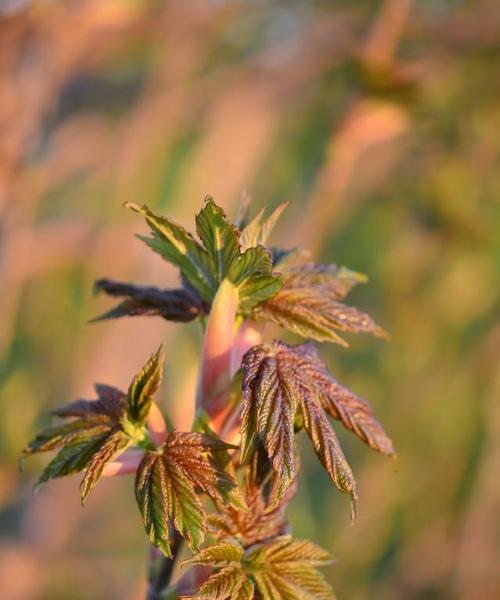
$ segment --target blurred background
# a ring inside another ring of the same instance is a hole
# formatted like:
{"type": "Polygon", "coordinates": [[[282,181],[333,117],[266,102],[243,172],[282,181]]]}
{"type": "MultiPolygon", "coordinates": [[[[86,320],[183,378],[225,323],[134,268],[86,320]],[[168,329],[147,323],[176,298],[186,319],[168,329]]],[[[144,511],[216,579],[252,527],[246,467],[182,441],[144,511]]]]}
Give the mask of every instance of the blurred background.
{"type": "Polygon", "coordinates": [[[31,488],[47,457],[33,458],[21,475],[16,465],[20,449],[47,419],[47,411],[76,397],[92,397],[92,382],[106,382],[124,388],[156,344],[165,340],[168,362],[160,399],[179,426],[188,427],[201,337],[197,328],[144,318],[87,325],[87,321],[111,306],[111,300],[92,297],[92,280],[102,276],[164,286],[175,284],[175,272],[132,236],[146,230],[141,219],[121,206],[125,200],[144,202],[189,227],[208,192],[234,217],[243,188],[253,196],[255,208],[290,201],[273,241],[309,248],[318,260],[340,263],[370,275],[370,284],[354,291],[352,302],[370,311],[393,336],[392,343],[350,336],[351,349],[323,345],[321,352],[337,379],[369,399],[394,440],[400,457],[399,473],[347,433],[339,432],[359,485],[360,517],[351,527],[347,500],[333,488],[305,443],[301,487],[290,512],[296,536],[310,536],[335,554],[337,561],[326,573],[341,600],[500,599],[500,357],[499,290],[500,259],[500,5],[498,0],[471,1],[449,0],[171,0],[0,0],[0,579],[2,600],[138,600],[143,597],[146,542],[129,478],[102,481],[82,510],[76,477],[51,483],[34,496],[31,488]]]}

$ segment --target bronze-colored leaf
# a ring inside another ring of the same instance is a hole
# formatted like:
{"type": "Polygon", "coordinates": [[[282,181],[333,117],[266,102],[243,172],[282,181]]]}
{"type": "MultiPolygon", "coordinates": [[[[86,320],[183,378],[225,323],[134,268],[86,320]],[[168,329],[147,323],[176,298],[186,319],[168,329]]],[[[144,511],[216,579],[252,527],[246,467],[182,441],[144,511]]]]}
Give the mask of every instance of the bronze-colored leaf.
{"type": "Polygon", "coordinates": [[[172,289],[161,289],[149,286],[140,286],[103,279],[95,281],[94,288],[97,292],[103,292],[112,297],[121,297],[126,298],[112,309],[92,321],[92,322],[128,316],[160,316],[168,321],[189,322],[207,312],[206,306],[196,292],[188,288],[172,289]]]}
{"type": "Polygon", "coordinates": [[[186,433],[174,431],[168,437],[160,452],[147,452],[139,467],[136,478],[136,497],[143,517],[145,528],[152,543],[161,549],[167,556],[171,556],[169,525],[174,525],[195,552],[204,538],[206,526],[206,513],[199,497],[199,492],[204,492],[215,501],[227,501],[229,492],[236,484],[219,465],[212,454],[229,447],[227,444],[201,433],[186,433]]]}
{"type": "Polygon", "coordinates": [[[245,549],[257,543],[282,535],[286,532],[288,524],[285,511],[292,494],[287,494],[283,500],[275,507],[270,509],[270,503],[266,500],[263,488],[250,478],[247,473],[243,486],[243,495],[246,507],[240,507],[228,505],[221,506],[219,514],[209,515],[209,521],[211,532],[214,536],[220,539],[237,539],[245,549]]]}
{"type": "Polygon", "coordinates": [[[83,504],[90,491],[94,488],[102,474],[104,467],[124,452],[130,445],[143,443],[147,437],[145,423],[152,401],[152,397],[159,385],[162,365],[162,354],[160,349],[150,359],[145,366],[133,380],[127,395],[112,386],[97,384],[95,388],[98,396],[96,400],[79,399],[53,411],[53,415],[65,421],[47,428],[38,434],[23,451],[23,456],[58,449],[58,453],[46,467],[39,480],[39,484],[54,478],[66,476],[81,471],[85,471],[81,486],[81,499],[83,504]]]}
{"type": "Polygon", "coordinates": [[[197,564],[208,564],[213,566],[215,571],[201,587],[197,594],[190,596],[183,596],[183,600],[252,600],[254,592],[263,600],[334,600],[333,592],[316,567],[332,562],[330,555],[308,540],[296,540],[287,535],[278,538],[256,545],[244,551],[240,548],[241,559],[237,559],[238,553],[233,544],[216,544],[214,552],[207,548],[187,562],[197,564]]]}
{"type": "Polygon", "coordinates": [[[305,338],[334,342],[347,347],[347,342],[335,332],[338,330],[355,333],[370,333],[378,337],[387,337],[386,332],[376,324],[368,314],[356,308],[344,304],[338,301],[344,298],[353,286],[365,280],[361,274],[333,265],[308,264],[282,268],[284,283],[281,289],[271,298],[255,307],[254,318],[272,322],[305,338]]]}
{"type": "Polygon", "coordinates": [[[366,402],[340,385],[328,372],[312,344],[292,346],[276,341],[271,345],[257,346],[248,351],[242,362],[243,381],[242,390],[243,405],[241,430],[242,436],[242,460],[246,459],[256,443],[262,442],[281,485],[276,496],[280,499],[295,476],[294,450],[294,424],[298,415],[312,441],[315,451],[335,485],[350,496],[355,506],[356,495],[354,479],[325,411],[341,422],[374,449],[389,456],[394,454],[392,444],[366,402]]]}

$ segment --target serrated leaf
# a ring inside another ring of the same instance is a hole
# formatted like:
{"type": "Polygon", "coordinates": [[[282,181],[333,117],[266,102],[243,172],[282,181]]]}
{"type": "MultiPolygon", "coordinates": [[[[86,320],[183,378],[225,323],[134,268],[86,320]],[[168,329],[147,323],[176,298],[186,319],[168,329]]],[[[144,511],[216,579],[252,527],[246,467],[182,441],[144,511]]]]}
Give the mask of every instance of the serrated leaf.
{"type": "Polygon", "coordinates": [[[81,502],[83,504],[91,490],[95,487],[101,476],[105,465],[113,460],[125,451],[127,447],[131,444],[131,439],[120,429],[109,434],[106,439],[99,447],[97,451],[93,453],[91,459],[86,467],[85,474],[80,486],[81,492],[81,502]]]}
{"type": "Polygon", "coordinates": [[[226,542],[224,543],[217,543],[202,550],[194,557],[184,562],[184,564],[189,564],[220,565],[224,563],[239,562],[243,559],[244,551],[242,547],[238,544],[226,542]]]}
{"type": "Polygon", "coordinates": [[[138,469],[136,480],[136,496],[143,518],[146,530],[152,543],[158,546],[166,555],[170,556],[169,524],[173,525],[186,539],[191,548],[196,551],[204,537],[206,526],[206,514],[198,496],[198,492],[204,492],[216,501],[226,500],[229,490],[236,485],[213,458],[212,453],[229,447],[222,442],[200,433],[174,432],[170,434],[160,452],[151,452],[147,453],[138,469]]]}
{"type": "Polygon", "coordinates": [[[156,352],[150,357],[145,365],[138,374],[135,375],[129,387],[126,404],[126,412],[128,420],[132,423],[136,425],[142,426],[146,421],[154,396],[158,390],[161,382],[163,369],[164,355],[161,345],[156,352]]]}
{"type": "Polygon", "coordinates": [[[353,286],[366,280],[361,274],[333,265],[306,264],[283,269],[284,285],[275,295],[254,309],[254,318],[272,322],[301,336],[319,341],[328,341],[347,346],[347,342],[335,332],[342,331],[354,333],[371,333],[377,337],[386,338],[387,334],[368,314],[356,308],[344,304],[338,301],[344,298],[353,286]]]}
{"type": "Polygon", "coordinates": [[[351,499],[353,519],[356,515],[356,509],[357,497],[354,477],[338,441],[336,434],[324,413],[318,401],[314,397],[306,400],[301,400],[301,410],[305,428],[312,442],[314,450],[324,468],[337,488],[347,494],[351,499]]]}
{"type": "Polygon", "coordinates": [[[281,497],[293,481],[295,474],[295,452],[294,419],[300,396],[300,390],[296,385],[295,365],[289,361],[280,359],[279,355],[275,356],[272,347],[263,345],[252,348],[244,357],[242,364],[243,379],[242,384],[242,394],[243,406],[241,431],[242,435],[241,448],[242,461],[246,460],[252,448],[256,436],[260,437],[275,471],[279,474],[281,497]]]}
{"type": "Polygon", "coordinates": [[[207,198],[204,207],[196,217],[196,223],[197,233],[209,257],[209,262],[211,266],[212,275],[217,283],[221,282],[225,279],[232,264],[240,254],[239,233],[237,229],[229,223],[223,210],[215,204],[212,198],[207,198]]]}
{"type": "Polygon", "coordinates": [[[110,310],[90,322],[94,322],[126,316],[160,316],[166,320],[181,322],[190,322],[206,312],[206,308],[197,294],[185,288],[175,289],[161,289],[154,287],[139,286],[103,279],[95,281],[94,288],[97,292],[103,292],[112,297],[126,297],[123,301],[110,310]]]}
{"type": "Polygon", "coordinates": [[[262,245],[257,247],[248,249],[234,261],[228,274],[228,279],[237,287],[240,304],[240,312],[245,315],[249,313],[254,306],[272,297],[279,291],[283,284],[281,276],[273,273],[271,259],[269,252],[262,245]]]}
{"type": "Polygon", "coordinates": [[[100,384],[95,386],[98,398],[94,400],[79,399],[53,411],[53,415],[68,421],[45,429],[32,440],[23,451],[23,455],[54,450],[59,452],[47,466],[40,477],[39,484],[53,478],[61,477],[81,471],[85,471],[81,486],[81,498],[83,503],[90,492],[96,485],[106,464],[114,460],[131,445],[145,438],[146,434],[144,423],[151,405],[152,397],[159,384],[162,355],[160,349],[148,362],[144,368],[133,380],[128,395],[111,386],[100,384]]]}
{"type": "Polygon", "coordinates": [[[334,600],[333,592],[316,567],[331,562],[330,555],[308,540],[295,540],[288,535],[273,540],[264,542],[247,550],[237,561],[237,553],[226,545],[217,544],[213,548],[213,559],[210,561],[210,548],[205,549],[190,562],[196,564],[212,565],[216,571],[201,587],[196,595],[182,597],[186,600],[190,599],[205,600],[252,600],[256,591],[259,598],[266,600],[334,600]],[[236,560],[226,560],[229,555],[236,560]]]}
{"type": "Polygon", "coordinates": [[[188,232],[168,219],[155,214],[145,206],[130,204],[128,206],[144,215],[153,232],[153,238],[139,237],[167,260],[178,266],[184,279],[194,288],[204,302],[211,303],[222,281],[226,278],[237,287],[240,301],[240,313],[246,315],[257,304],[273,296],[282,286],[281,276],[273,273],[270,254],[261,246],[249,248],[242,254],[239,239],[239,231],[229,223],[222,209],[216,205],[212,199],[208,198],[204,207],[196,217],[197,232],[202,244],[198,243],[188,232]]]}
{"type": "Polygon", "coordinates": [[[91,460],[95,452],[97,452],[107,437],[108,433],[100,434],[83,434],[70,440],[63,447],[44,469],[36,485],[37,487],[51,479],[64,477],[70,475],[80,472],[86,468],[91,460]]]}
{"type": "Polygon", "coordinates": [[[243,484],[243,495],[245,503],[245,508],[228,505],[220,507],[219,514],[209,515],[210,532],[218,539],[236,539],[246,548],[262,541],[284,534],[288,523],[285,512],[290,497],[286,496],[283,501],[270,511],[269,504],[264,495],[263,488],[249,476],[248,471],[243,484]]]}
{"type": "Polygon", "coordinates": [[[256,550],[249,552],[247,559],[258,563],[271,563],[275,566],[279,566],[284,565],[292,567],[295,563],[304,566],[318,566],[329,564],[332,560],[331,554],[309,540],[298,540],[288,536],[283,536],[266,543],[256,550]]]}
{"type": "Polygon", "coordinates": [[[312,442],[316,453],[335,485],[350,496],[355,506],[356,495],[354,478],[338,442],[336,435],[325,414],[325,410],[369,445],[376,450],[390,456],[394,454],[392,444],[366,402],[341,386],[328,372],[312,344],[289,346],[276,340],[272,345],[263,345],[252,348],[244,357],[242,363],[243,380],[242,389],[243,406],[241,430],[242,438],[241,446],[242,460],[246,459],[257,441],[261,440],[280,483],[277,493],[277,499],[281,498],[295,476],[294,454],[295,450],[294,425],[297,411],[312,442]]]}
{"type": "Polygon", "coordinates": [[[289,203],[285,202],[277,206],[271,214],[266,219],[264,216],[267,210],[264,208],[242,229],[240,242],[242,250],[244,251],[251,247],[254,247],[260,245],[265,245],[280,216],[287,207],[289,203]]]}
{"type": "Polygon", "coordinates": [[[228,565],[209,577],[209,578],[200,588],[197,594],[193,596],[181,596],[181,600],[191,600],[195,598],[198,600],[252,600],[254,591],[253,585],[247,578],[240,565],[228,565]]]}
{"type": "Polygon", "coordinates": [[[208,254],[204,248],[182,227],[169,219],[156,214],[147,207],[129,203],[128,207],[144,216],[152,231],[153,237],[149,238],[142,236],[137,236],[152,249],[168,261],[179,267],[182,274],[199,294],[205,302],[210,302],[217,288],[217,283],[213,276],[208,254]]]}

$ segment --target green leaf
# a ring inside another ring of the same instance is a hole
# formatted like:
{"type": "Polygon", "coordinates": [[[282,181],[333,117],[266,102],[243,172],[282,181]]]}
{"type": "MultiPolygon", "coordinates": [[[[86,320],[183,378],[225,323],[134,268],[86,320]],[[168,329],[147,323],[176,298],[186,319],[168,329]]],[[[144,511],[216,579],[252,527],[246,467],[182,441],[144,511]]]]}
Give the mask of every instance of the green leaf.
{"type": "Polygon", "coordinates": [[[210,302],[217,288],[217,283],[214,278],[208,253],[185,229],[167,218],[157,215],[147,207],[129,203],[128,207],[144,216],[152,231],[153,238],[137,236],[152,249],[168,261],[180,268],[182,274],[199,294],[205,302],[210,302]]]}
{"type": "Polygon", "coordinates": [[[94,400],[79,399],[53,411],[54,416],[70,420],[61,424],[46,428],[31,441],[23,451],[23,455],[53,450],[60,450],[47,466],[40,477],[39,484],[53,478],[66,476],[81,471],[85,471],[81,486],[81,498],[83,503],[90,492],[98,482],[106,465],[117,458],[131,445],[145,438],[146,432],[144,425],[152,402],[152,398],[160,383],[163,356],[160,348],[131,383],[128,395],[113,387],[101,384],[95,386],[98,398],[94,400]]]}
{"type": "Polygon", "coordinates": [[[254,346],[244,357],[242,364],[243,379],[242,388],[243,405],[241,431],[242,436],[241,451],[243,462],[247,458],[258,441],[262,442],[280,484],[277,491],[277,499],[281,498],[295,476],[295,456],[294,423],[298,413],[304,427],[312,441],[315,452],[336,486],[351,497],[354,509],[356,500],[355,481],[325,411],[341,422],[372,448],[388,456],[394,456],[392,444],[382,427],[376,420],[368,404],[363,400],[339,384],[328,372],[326,366],[318,356],[315,347],[310,344],[292,346],[276,341],[271,345],[254,346]]]}
{"type": "Polygon", "coordinates": [[[240,304],[240,312],[245,315],[250,313],[252,308],[262,302],[274,296],[280,289],[283,283],[281,276],[273,273],[271,259],[269,252],[262,246],[247,249],[232,265],[227,278],[237,287],[240,304]]]}
{"type": "Polygon", "coordinates": [[[196,217],[197,233],[205,248],[208,254],[212,277],[219,284],[225,279],[232,264],[240,255],[240,247],[238,239],[239,233],[237,229],[229,223],[223,210],[215,204],[212,198],[207,198],[205,206],[196,217]]]}
{"type": "Polygon", "coordinates": [[[206,513],[198,496],[198,492],[204,492],[215,501],[225,501],[231,488],[235,488],[235,483],[222,469],[213,457],[213,453],[228,448],[227,444],[198,432],[186,433],[174,431],[170,434],[160,452],[148,452],[139,466],[136,479],[136,496],[143,518],[146,530],[152,543],[159,547],[166,555],[170,556],[170,547],[169,524],[173,525],[186,539],[191,548],[196,551],[204,538],[206,526],[206,513]]]}
{"type": "Polygon", "coordinates": [[[70,440],[66,444],[49,463],[42,473],[36,485],[36,488],[51,479],[63,477],[74,474],[83,470],[87,467],[93,456],[99,449],[107,438],[108,433],[100,434],[83,434],[70,440]]]}
{"type": "Polygon", "coordinates": [[[146,421],[154,396],[158,390],[161,383],[164,359],[164,354],[161,345],[156,352],[150,357],[146,364],[139,373],[135,375],[129,387],[126,405],[126,412],[128,420],[135,425],[142,426],[146,421]]]}
{"type": "Polygon", "coordinates": [[[177,289],[161,289],[154,287],[137,286],[105,279],[95,281],[94,288],[96,292],[103,292],[112,297],[125,297],[125,299],[112,309],[92,320],[94,322],[126,316],[160,316],[166,320],[181,322],[189,322],[204,314],[206,310],[203,303],[197,294],[185,288],[177,289]]]}
{"type": "Polygon", "coordinates": [[[338,301],[344,298],[353,286],[367,280],[363,275],[335,265],[306,264],[283,269],[284,284],[278,292],[264,303],[258,305],[254,311],[254,318],[268,321],[285,328],[305,338],[311,338],[317,341],[331,341],[347,347],[347,342],[335,332],[338,330],[355,333],[370,333],[378,337],[387,338],[387,333],[373,321],[368,314],[356,308],[344,304],[338,301]]]}
{"type": "MultiPolygon", "coordinates": [[[[282,281],[280,276],[272,272],[271,256],[263,246],[249,247],[242,254],[239,239],[239,231],[229,223],[222,209],[216,205],[212,199],[208,198],[204,207],[196,217],[197,232],[202,244],[198,243],[188,232],[168,219],[155,214],[145,206],[129,204],[130,208],[144,215],[152,230],[153,238],[140,238],[168,261],[179,267],[182,275],[206,303],[211,303],[222,281],[226,278],[237,287],[240,301],[240,313],[246,315],[257,304],[272,297],[281,287],[282,281]]],[[[270,228],[273,218],[262,225],[263,231],[259,236],[259,240],[270,228]]]]}

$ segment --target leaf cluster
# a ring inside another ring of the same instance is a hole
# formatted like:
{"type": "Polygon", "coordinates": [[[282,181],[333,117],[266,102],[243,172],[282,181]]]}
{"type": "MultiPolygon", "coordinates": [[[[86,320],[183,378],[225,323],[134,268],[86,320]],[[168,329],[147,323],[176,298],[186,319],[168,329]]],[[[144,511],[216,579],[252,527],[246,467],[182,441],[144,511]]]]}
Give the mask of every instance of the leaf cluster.
{"type": "MultiPolygon", "coordinates": [[[[239,371],[233,379],[227,407],[242,435],[240,448],[224,443],[201,418],[190,433],[169,430],[164,442],[155,444],[147,429],[153,402],[161,382],[163,354],[160,348],[133,379],[126,394],[111,386],[96,385],[96,400],[78,400],[53,412],[61,421],[38,434],[23,451],[24,456],[44,451],[58,451],[41,475],[39,483],[83,471],[81,487],[82,503],[97,483],[107,465],[132,449],[140,455],[135,471],[135,494],[149,540],[171,559],[175,529],[196,555],[188,564],[210,567],[213,572],[197,591],[183,598],[206,600],[332,600],[334,593],[316,568],[330,562],[330,556],[311,542],[292,538],[285,511],[297,485],[298,461],[296,438],[300,431],[307,433],[316,454],[335,486],[351,498],[353,517],[356,513],[357,492],[355,480],[331,422],[335,420],[374,450],[390,457],[395,455],[392,443],[367,402],[333,378],[312,343],[289,345],[277,340],[255,345],[244,354],[239,371]],[[211,499],[216,511],[209,514],[202,494],[211,499]],[[211,544],[199,551],[208,531],[211,544]]],[[[95,320],[144,315],[182,322],[208,317],[218,290],[229,282],[238,295],[238,321],[253,320],[277,325],[305,339],[348,346],[339,332],[369,333],[381,338],[388,336],[368,314],[343,302],[354,286],[367,280],[364,275],[343,267],[307,262],[299,251],[266,246],[270,234],[286,205],[281,205],[267,217],[264,209],[251,219],[248,202],[243,205],[236,225],[231,224],[221,208],[209,197],[195,218],[196,235],[144,205],[126,205],[143,216],[150,229],[150,236],[137,236],[153,250],[180,270],[181,287],[173,289],[139,286],[100,278],[94,289],[121,300],[119,304],[95,320]]]]}
{"type": "Polygon", "coordinates": [[[281,536],[245,549],[236,542],[222,542],[206,548],[188,563],[211,566],[216,570],[201,587],[195,595],[181,597],[185,600],[253,600],[257,591],[261,600],[334,600],[333,591],[316,567],[331,563],[331,556],[326,552],[308,540],[297,540],[289,536],[281,536]]]}

